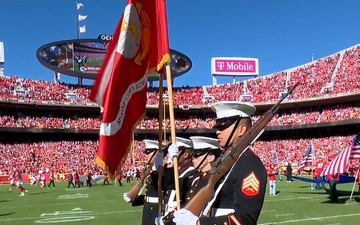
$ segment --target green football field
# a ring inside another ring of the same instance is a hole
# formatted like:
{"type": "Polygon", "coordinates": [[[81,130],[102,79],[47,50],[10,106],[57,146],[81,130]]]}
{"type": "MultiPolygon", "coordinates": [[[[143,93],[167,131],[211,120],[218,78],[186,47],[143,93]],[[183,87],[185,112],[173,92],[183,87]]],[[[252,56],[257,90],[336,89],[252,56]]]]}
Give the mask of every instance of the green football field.
{"type": "MultiPolygon", "coordinates": [[[[103,60],[99,60],[95,59],[91,60],[92,59],[88,59],[86,65],[86,66],[101,67],[101,66],[103,62],[103,60]]],[[[80,69],[80,67],[78,63],[75,63],[74,66],[74,71],[77,72],[81,72],[80,69]]]]}
{"type": "MultiPolygon", "coordinates": [[[[9,191],[9,184],[4,184],[0,185],[0,225],[10,224],[14,225],[35,224],[50,224],[54,223],[61,224],[99,224],[104,225],[125,224],[138,225],[141,221],[141,207],[133,207],[123,201],[122,194],[130,189],[130,184],[120,187],[113,184],[107,185],[98,184],[89,189],[85,188],[76,189],[74,188],[67,189],[65,182],[56,182],[57,189],[43,189],[38,186],[25,185],[29,190],[24,197],[20,197],[18,190],[9,191]]],[[[360,197],[357,192],[354,199],[358,202],[348,204],[345,200],[347,201],[352,185],[338,185],[341,196],[339,202],[335,204],[330,202],[324,190],[311,190],[308,184],[297,181],[290,183],[283,181],[277,182],[279,194],[276,196],[270,196],[267,194],[261,216],[259,221],[259,225],[271,224],[322,225],[360,225],[360,197]]]]}

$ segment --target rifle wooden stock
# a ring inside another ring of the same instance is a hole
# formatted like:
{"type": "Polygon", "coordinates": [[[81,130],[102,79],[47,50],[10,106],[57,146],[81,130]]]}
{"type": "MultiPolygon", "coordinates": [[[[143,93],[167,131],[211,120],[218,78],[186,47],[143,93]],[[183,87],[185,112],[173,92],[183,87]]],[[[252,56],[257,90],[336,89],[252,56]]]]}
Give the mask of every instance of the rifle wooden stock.
{"type": "MultiPolygon", "coordinates": [[[[132,188],[128,193],[128,197],[132,200],[131,201],[135,200],[144,184],[146,178],[150,175],[152,171],[152,167],[154,163],[155,159],[155,155],[158,154],[155,152],[148,163],[146,169],[144,170],[142,175],[140,179],[132,188]]],[[[168,147],[167,145],[166,148],[168,147]]]]}
{"type": "Polygon", "coordinates": [[[273,107],[269,110],[246,132],[242,138],[238,139],[230,151],[226,153],[217,159],[212,165],[212,167],[207,185],[202,188],[186,205],[184,208],[190,211],[195,215],[199,216],[204,208],[205,204],[210,201],[214,194],[214,189],[216,184],[231,168],[235,164],[238,159],[250,146],[259,136],[263,131],[266,126],[271,120],[279,109],[281,102],[299,85],[298,81],[273,107]]]}
{"type": "Polygon", "coordinates": [[[144,184],[145,180],[150,174],[152,170],[151,166],[153,163],[154,162],[150,162],[148,166],[144,171],[141,178],[132,188],[128,193],[128,197],[132,200],[130,201],[134,201],[139,194],[140,191],[144,184]]]}
{"type": "Polygon", "coordinates": [[[139,194],[140,191],[144,184],[146,178],[150,175],[152,171],[152,167],[154,163],[155,159],[155,155],[158,153],[156,152],[155,151],[147,164],[147,166],[145,170],[144,170],[142,175],[140,179],[137,183],[138,184],[134,185],[132,189],[128,192],[128,196],[131,200],[133,202],[139,194]]]}

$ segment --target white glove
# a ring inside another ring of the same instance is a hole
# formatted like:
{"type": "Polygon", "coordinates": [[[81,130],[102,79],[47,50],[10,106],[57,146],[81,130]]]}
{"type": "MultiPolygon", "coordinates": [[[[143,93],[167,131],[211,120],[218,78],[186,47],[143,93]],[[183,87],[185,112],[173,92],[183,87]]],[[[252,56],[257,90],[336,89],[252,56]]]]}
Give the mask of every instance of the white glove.
{"type": "Polygon", "coordinates": [[[199,218],[196,216],[190,211],[186,209],[181,209],[178,211],[174,212],[174,217],[173,222],[177,224],[178,225],[197,225],[197,222],[199,218]]]}
{"type": "Polygon", "coordinates": [[[155,156],[154,163],[152,167],[153,172],[154,171],[158,170],[159,167],[163,165],[163,152],[157,152],[155,156]]]}
{"type": "Polygon", "coordinates": [[[157,216],[155,219],[155,224],[158,225],[164,225],[163,218],[163,216],[157,216]]]}
{"type": "Polygon", "coordinates": [[[179,154],[179,147],[177,145],[173,144],[169,146],[168,151],[168,156],[167,163],[173,163],[173,158],[178,156],[179,154]]]}
{"type": "Polygon", "coordinates": [[[128,203],[132,202],[131,201],[131,200],[128,195],[128,193],[124,193],[123,196],[124,200],[128,203]]]}

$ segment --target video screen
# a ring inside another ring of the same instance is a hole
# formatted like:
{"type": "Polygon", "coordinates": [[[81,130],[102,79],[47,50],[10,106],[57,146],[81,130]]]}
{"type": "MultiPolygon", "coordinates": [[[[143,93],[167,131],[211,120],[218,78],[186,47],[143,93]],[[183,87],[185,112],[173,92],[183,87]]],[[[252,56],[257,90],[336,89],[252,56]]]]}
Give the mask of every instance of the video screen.
{"type": "Polygon", "coordinates": [[[73,43],[64,43],[66,44],[56,45],[50,46],[43,49],[39,52],[39,56],[46,62],[52,66],[55,67],[67,70],[73,70],[74,65],[73,54],[73,43]]]}
{"type": "Polygon", "coordinates": [[[82,42],[78,43],[73,43],[73,70],[74,72],[83,73],[92,73],[97,74],[100,70],[102,64],[108,49],[109,43],[110,42],[82,42]]]}

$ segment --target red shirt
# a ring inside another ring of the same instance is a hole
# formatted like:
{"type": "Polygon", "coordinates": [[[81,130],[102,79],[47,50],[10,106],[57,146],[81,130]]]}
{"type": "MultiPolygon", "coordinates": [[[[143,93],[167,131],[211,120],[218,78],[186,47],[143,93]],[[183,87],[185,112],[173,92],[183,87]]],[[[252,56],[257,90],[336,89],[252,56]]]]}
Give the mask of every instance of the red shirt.
{"type": "Polygon", "coordinates": [[[315,167],[315,172],[316,176],[320,176],[321,172],[322,172],[322,168],[317,167],[316,169],[315,167]]]}
{"type": "Polygon", "coordinates": [[[276,180],[275,171],[271,169],[269,169],[267,173],[268,173],[269,182],[270,181],[275,181],[276,180]]]}
{"type": "Polygon", "coordinates": [[[122,177],[121,173],[118,173],[117,175],[117,179],[120,180],[122,179],[122,177]]]}
{"type": "Polygon", "coordinates": [[[77,172],[74,176],[74,178],[75,182],[80,180],[79,175],[77,172]]]}
{"type": "Polygon", "coordinates": [[[333,175],[328,175],[327,177],[329,181],[335,179],[335,180],[339,180],[339,176],[338,174],[335,178],[333,175]]]}

